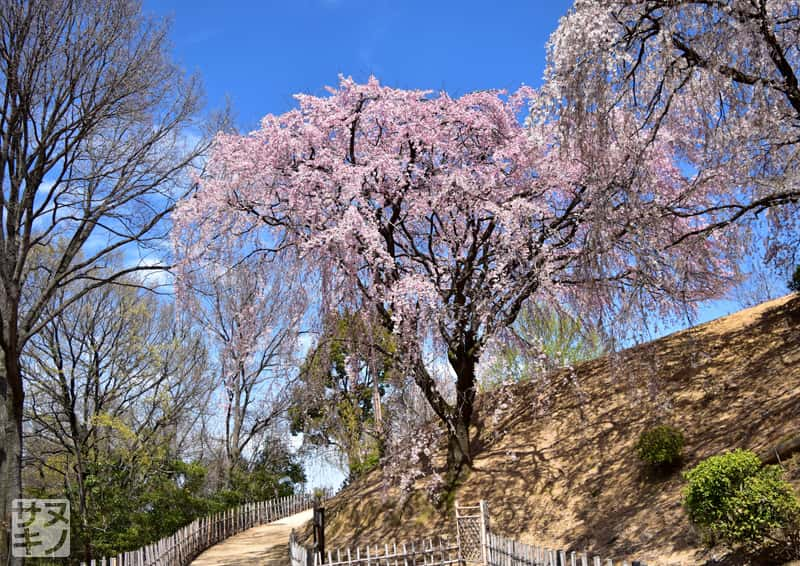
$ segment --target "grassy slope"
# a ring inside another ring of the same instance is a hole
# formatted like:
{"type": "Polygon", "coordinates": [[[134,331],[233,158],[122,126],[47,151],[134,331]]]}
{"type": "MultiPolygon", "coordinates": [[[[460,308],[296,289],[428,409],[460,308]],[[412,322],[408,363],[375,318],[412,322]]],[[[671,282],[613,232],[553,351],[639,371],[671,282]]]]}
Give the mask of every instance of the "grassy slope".
{"type": "MultiPolygon", "coordinates": [[[[562,548],[594,551],[606,557],[642,559],[649,564],[690,564],[708,560],[679,503],[683,482],[678,472],[666,478],[651,478],[640,468],[633,449],[640,431],[662,421],[679,427],[687,437],[685,470],[707,456],[732,448],[767,449],[800,428],[800,298],[785,297],[608,357],[578,366],[577,381],[558,379],[545,391],[528,382],[514,387],[511,407],[492,419],[492,400],[482,399],[484,421],[478,424],[478,450],[474,467],[454,496],[469,504],[481,499],[488,500],[493,530],[520,540],[562,548]]],[[[424,498],[425,478],[418,481],[412,497],[400,507],[397,490],[384,487],[379,471],[347,489],[329,505],[328,547],[409,540],[432,533],[452,531],[452,510],[436,510],[424,498]]],[[[800,487],[800,474],[795,457],[788,467],[795,485],[800,487]]]]}

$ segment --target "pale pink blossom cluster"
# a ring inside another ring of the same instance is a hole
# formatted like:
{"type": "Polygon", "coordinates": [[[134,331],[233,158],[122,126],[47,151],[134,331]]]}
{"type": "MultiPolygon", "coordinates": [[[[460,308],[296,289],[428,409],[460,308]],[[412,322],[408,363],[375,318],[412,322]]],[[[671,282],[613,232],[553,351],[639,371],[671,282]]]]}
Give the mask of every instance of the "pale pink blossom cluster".
{"type": "Polygon", "coordinates": [[[247,135],[219,134],[209,165],[211,174],[194,197],[183,202],[176,212],[176,237],[186,250],[184,263],[229,256],[285,237],[307,250],[322,251],[337,267],[339,275],[351,277],[389,307],[396,322],[406,319],[450,333],[467,326],[482,336],[511,320],[520,301],[535,292],[560,299],[581,297],[588,283],[605,280],[614,284],[596,285],[584,301],[613,302],[610,290],[631,289],[631,297],[652,299],[656,307],[669,308],[669,295],[706,296],[714,294],[728,258],[713,239],[692,242],[692,253],[668,245],[697,222],[668,214],[671,208],[703,201],[720,188],[710,179],[696,179],[682,172],[677,157],[666,142],[649,147],[643,155],[630,155],[639,148],[636,131],[619,116],[619,129],[590,163],[570,158],[573,149],[546,124],[522,127],[515,112],[523,98],[530,103],[534,93],[528,88],[505,99],[502,92],[476,92],[459,98],[384,87],[374,78],[364,85],[345,78],[327,97],[298,96],[299,109],[263,119],[261,128],[247,135]]]}
{"type": "Polygon", "coordinates": [[[496,441],[504,436],[505,431],[501,426],[504,420],[510,416],[511,409],[515,407],[516,401],[514,393],[516,382],[509,380],[505,380],[499,384],[492,397],[493,407],[490,418],[492,440],[496,441]]]}
{"type": "Polygon", "coordinates": [[[593,120],[613,112],[621,112],[643,135],[637,142],[643,148],[652,143],[669,143],[683,170],[693,171],[699,182],[707,180],[723,188],[714,198],[673,202],[669,209],[686,217],[700,215],[696,230],[712,223],[719,227],[764,215],[769,223],[767,259],[785,263],[796,261],[800,192],[800,51],[797,47],[800,34],[800,14],[796,0],[723,0],[712,2],[697,0],[577,0],[568,14],[563,17],[549,44],[544,103],[536,108],[531,120],[556,120],[582,148],[582,153],[594,155],[603,150],[592,143],[593,120]]]}
{"type": "Polygon", "coordinates": [[[413,426],[399,428],[390,435],[385,456],[381,463],[384,488],[387,489],[391,486],[397,486],[400,491],[400,506],[414,491],[418,480],[426,478],[425,490],[430,500],[437,503],[445,482],[442,477],[434,468],[434,461],[442,435],[442,431],[435,422],[427,423],[416,422],[413,426]]]}

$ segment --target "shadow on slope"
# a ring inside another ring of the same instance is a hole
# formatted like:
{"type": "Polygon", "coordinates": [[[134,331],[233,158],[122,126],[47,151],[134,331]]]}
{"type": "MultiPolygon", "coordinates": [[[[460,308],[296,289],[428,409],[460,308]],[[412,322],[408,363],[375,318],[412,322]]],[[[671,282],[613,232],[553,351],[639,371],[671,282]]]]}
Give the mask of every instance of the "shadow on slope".
{"type": "MultiPolygon", "coordinates": [[[[587,550],[606,557],[642,559],[650,564],[695,563],[708,560],[680,505],[683,482],[678,471],[665,478],[651,478],[638,462],[633,448],[641,431],[662,422],[678,427],[686,436],[684,471],[709,455],[737,447],[762,451],[797,431],[800,420],[800,297],[786,297],[577,367],[573,376],[564,373],[554,376],[549,387],[525,382],[512,387],[513,403],[497,418],[490,395],[482,399],[477,427],[481,451],[476,455],[474,468],[456,491],[458,501],[488,500],[493,530],[522,541],[574,550],[587,550]]],[[[347,489],[330,504],[329,547],[416,539],[434,532],[453,532],[452,510],[441,511],[426,501],[424,479],[418,481],[409,499],[401,506],[397,489],[384,486],[379,471],[347,489]]]]}

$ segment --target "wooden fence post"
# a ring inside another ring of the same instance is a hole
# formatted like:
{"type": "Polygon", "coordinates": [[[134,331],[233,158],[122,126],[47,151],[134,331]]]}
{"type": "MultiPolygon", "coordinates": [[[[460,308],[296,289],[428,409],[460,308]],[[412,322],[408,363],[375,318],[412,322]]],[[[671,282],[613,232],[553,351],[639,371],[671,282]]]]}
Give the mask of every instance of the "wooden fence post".
{"type": "Polygon", "coordinates": [[[325,559],[325,509],[320,505],[319,501],[315,501],[313,512],[313,529],[314,551],[320,555],[321,562],[324,563],[325,559]]]}
{"type": "Polygon", "coordinates": [[[489,522],[489,515],[488,506],[485,500],[480,500],[479,504],[480,510],[480,536],[482,551],[481,557],[483,566],[488,566],[488,544],[489,522]]]}

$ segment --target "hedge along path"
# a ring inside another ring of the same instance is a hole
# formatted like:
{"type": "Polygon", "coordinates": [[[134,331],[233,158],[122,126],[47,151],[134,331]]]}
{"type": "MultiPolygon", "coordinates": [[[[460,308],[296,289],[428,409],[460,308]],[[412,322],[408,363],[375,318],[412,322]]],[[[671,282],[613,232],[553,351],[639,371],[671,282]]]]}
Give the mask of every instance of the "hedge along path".
{"type": "Polygon", "coordinates": [[[231,537],[201,553],[191,564],[195,566],[243,566],[248,565],[289,566],[289,559],[288,542],[292,529],[300,527],[312,519],[313,510],[307,510],[274,522],[249,529],[231,537]]]}

